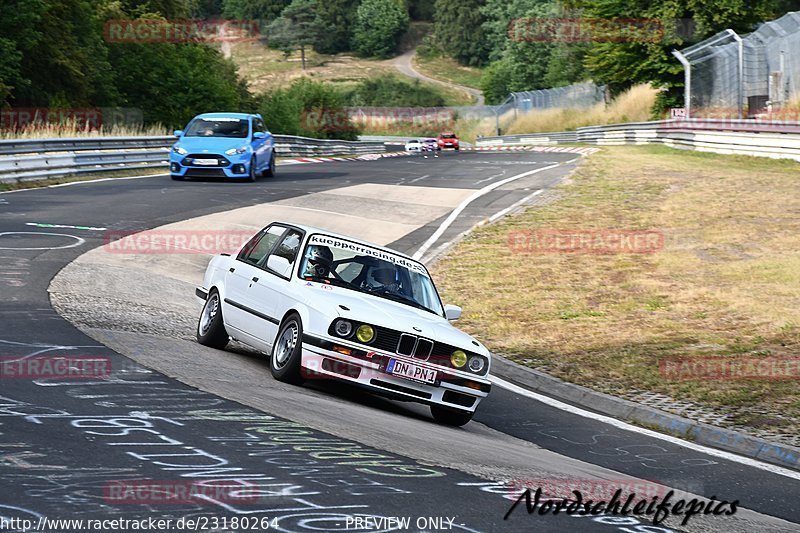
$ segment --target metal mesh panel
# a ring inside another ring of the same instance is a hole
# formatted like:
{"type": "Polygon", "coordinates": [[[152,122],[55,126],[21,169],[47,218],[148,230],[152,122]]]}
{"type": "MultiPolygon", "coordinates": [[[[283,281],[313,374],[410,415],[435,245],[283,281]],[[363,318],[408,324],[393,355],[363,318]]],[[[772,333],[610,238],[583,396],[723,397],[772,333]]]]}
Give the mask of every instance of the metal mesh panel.
{"type": "Polygon", "coordinates": [[[751,115],[762,111],[767,107],[772,110],[800,98],[800,12],[791,12],[776,20],[765,23],[752,33],[742,38],[741,53],[742,64],[741,79],[739,69],[740,46],[734,31],[726,30],[679,52],[689,63],[690,79],[687,103],[695,115],[713,114],[716,109],[730,115],[736,112],[740,104],[747,108],[751,115]]]}
{"type": "Polygon", "coordinates": [[[605,86],[598,86],[590,82],[586,82],[563,87],[541,90],[517,92],[511,93],[511,99],[515,108],[523,112],[535,109],[578,107],[590,107],[604,100],[605,86]]]}

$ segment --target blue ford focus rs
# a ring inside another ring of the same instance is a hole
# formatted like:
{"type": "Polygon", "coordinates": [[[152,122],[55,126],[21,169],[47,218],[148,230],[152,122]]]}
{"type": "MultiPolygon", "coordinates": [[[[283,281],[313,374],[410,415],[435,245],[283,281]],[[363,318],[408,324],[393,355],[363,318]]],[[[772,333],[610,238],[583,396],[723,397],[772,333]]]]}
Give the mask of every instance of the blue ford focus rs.
{"type": "Polygon", "coordinates": [[[254,182],[258,176],[270,177],[275,175],[275,164],[274,141],[272,134],[267,130],[261,115],[238,113],[205,113],[197,116],[190,121],[185,130],[175,130],[174,135],[179,139],[172,147],[170,155],[170,171],[172,179],[177,180],[194,177],[201,178],[230,178],[254,182]]]}

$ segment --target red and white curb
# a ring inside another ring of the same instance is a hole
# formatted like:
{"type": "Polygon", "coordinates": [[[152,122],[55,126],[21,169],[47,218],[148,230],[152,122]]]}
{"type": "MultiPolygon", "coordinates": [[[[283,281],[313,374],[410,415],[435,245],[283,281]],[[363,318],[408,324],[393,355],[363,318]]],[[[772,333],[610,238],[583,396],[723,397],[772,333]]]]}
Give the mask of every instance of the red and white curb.
{"type": "Polygon", "coordinates": [[[313,163],[331,162],[338,161],[366,161],[375,160],[387,157],[393,157],[409,155],[407,152],[389,152],[387,153],[383,153],[365,154],[354,157],[306,157],[283,160],[279,163],[282,165],[287,165],[313,163]]]}
{"type": "Polygon", "coordinates": [[[478,151],[525,151],[548,152],[577,153],[587,155],[592,154],[600,150],[599,148],[589,147],[569,147],[547,146],[493,146],[491,147],[482,147],[464,148],[461,150],[478,151]]]}

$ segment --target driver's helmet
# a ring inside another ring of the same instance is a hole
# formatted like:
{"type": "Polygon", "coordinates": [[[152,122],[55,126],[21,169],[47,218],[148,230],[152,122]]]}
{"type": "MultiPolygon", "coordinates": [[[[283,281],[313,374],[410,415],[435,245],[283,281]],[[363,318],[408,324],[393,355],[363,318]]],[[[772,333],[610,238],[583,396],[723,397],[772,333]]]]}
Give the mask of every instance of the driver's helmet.
{"type": "Polygon", "coordinates": [[[368,288],[373,289],[387,288],[398,285],[397,274],[396,270],[394,268],[382,266],[378,266],[370,269],[366,278],[365,283],[368,288]]]}
{"type": "Polygon", "coordinates": [[[308,248],[306,255],[306,266],[304,275],[323,278],[327,278],[331,271],[333,259],[333,253],[327,246],[313,245],[308,248]]]}

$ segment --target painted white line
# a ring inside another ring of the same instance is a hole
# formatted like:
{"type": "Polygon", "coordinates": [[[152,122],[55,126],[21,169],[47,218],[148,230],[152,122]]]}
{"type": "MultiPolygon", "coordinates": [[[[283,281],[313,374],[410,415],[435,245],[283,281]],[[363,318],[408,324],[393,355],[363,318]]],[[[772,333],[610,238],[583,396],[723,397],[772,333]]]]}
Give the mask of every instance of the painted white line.
{"type": "Polygon", "coordinates": [[[425,175],[414,179],[407,182],[408,184],[417,182],[423,179],[430,177],[430,175],[425,175]]]}
{"type": "Polygon", "coordinates": [[[53,247],[0,247],[0,250],[54,250],[70,248],[82,245],[87,241],[82,238],[72,235],[60,233],[32,232],[5,232],[0,233],[0,237],[6,235],[44,235],[64,237],[75,239],[76,243],[53,247]]]}
{"type": "Polygon", "coordinates": [[[555,164],[519,174],[496,182],[486,186],[478,190],[460,204],[442,223],[434,233],[413,255],[413,259],[419,260],[438,239],[469,204],[476,199],[501,186],[516,180],[557,167],[560,164],[555,164]]]}
{"type": "Polygon", "coordinates": [[[658,439],[722,459],[749,466],[800,481],[800,472],[794,471],[746,457],[732,453],[704,446],[675,437],[629,424],[620,420],[607,416],[590,412],[529,390],[506,381],[496,376],[490,376],[490,380],[498,386],[520,395],[533,399],[545,404],[576,415],[592,419],[622,429],[658,439]]]}

